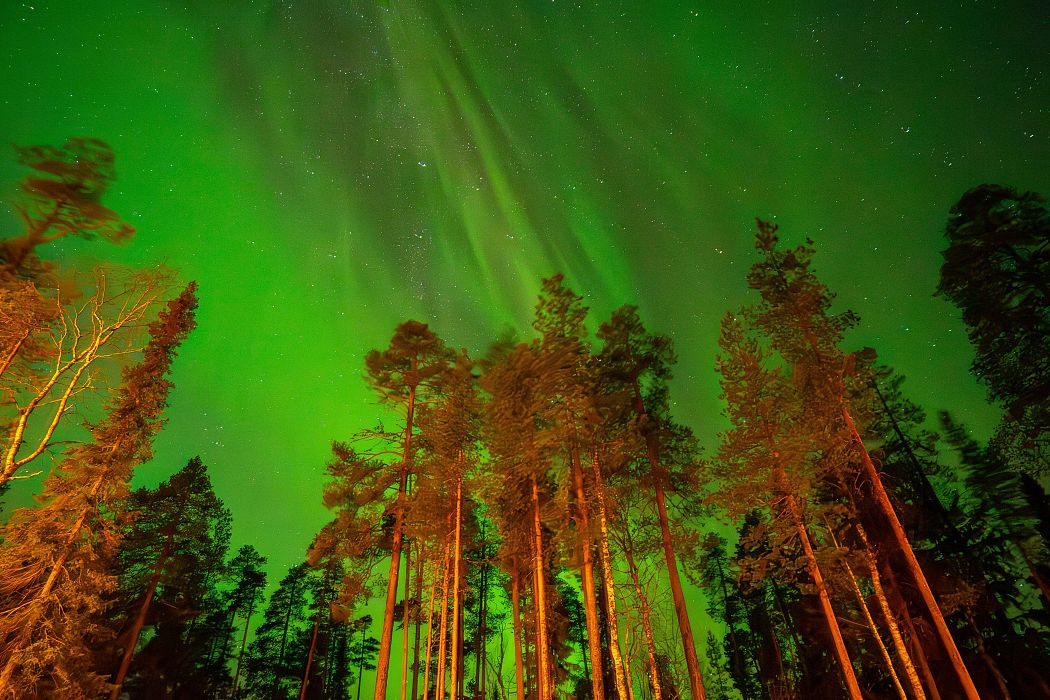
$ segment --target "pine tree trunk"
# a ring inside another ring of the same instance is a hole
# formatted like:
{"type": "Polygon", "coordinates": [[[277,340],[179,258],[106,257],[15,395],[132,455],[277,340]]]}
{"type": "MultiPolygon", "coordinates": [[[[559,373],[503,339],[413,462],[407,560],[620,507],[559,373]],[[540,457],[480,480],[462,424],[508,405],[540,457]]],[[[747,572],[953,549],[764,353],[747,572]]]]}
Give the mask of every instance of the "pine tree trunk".
{"type": "Polygon", "coordinates": [[[847,408],[843,405],[842,416],[858,449],[865,472],[869,479],[877,503],[891,529],[913,579],[928,610],[935,628],[949,658],[964,692],[968,700],[980,700],[980,697],[925,577],[879,476],[847,408]]]}
{"type": "Polygon", "coordinates": [[[374,692],[374,700],[386,700],[393,627],[402,544],[404,513],[406,505],[408,471],[411,449],[416,389],[412,387],[409,391],[402,459],[400,467],[400,480],[395,509],[395,519],[393,529],[387,591],[376,672],[376,682],[374,692]]]}
{"type": "MultiPolygon", "coordinates": [[[[647,456],[654,479],[654,494],[659,516],[664,556],[669,578],[676,617],[684,651],[691,692],[693,700],[706,700],[701,671],[696,653],[693,635],[679,575],[673,544],[671,537],[662,481],[664,472],[659,462],[659,454],[656,437],[650,432],[645,435],[647,456]]],[[[649,419],[644,405],[638,380],[636,376],[633,381],[634,397],[635,414],[644,421],[649,419]]]]}
{"type": "MultiPolygon", "coordinates": [[[[433,624],[434,608],[436,600],[436,591],[437,581],[436,576],[432,573],[434,579],[431,584],[429,608],[427,626],[428,630],[426,643],[423,685],[423,693],[422,700],[428,700],[429,694],[429,686],[433,637],[433,624]]],[[[446,549],[446,559],[447,557],[447,547],[446,549]]]]}
{"type": "Polygon", "coordinates": [[[250,620],[253,612],[255,600],[254,597],[249,602],[249,607],[245,623],[243,636],[237,661],[235,668],[235,672],[232,685],[232,697],[236,697],[240,670],[249,629],[250,620]]]}
{"type": "Polygon", "coordinates": [[[312,632],[311,642],[309,647],[308,656],[301,684],[298,700],[304,700],[309,682],[309,676],[314,655],[320,622],[320,613],[318,613],[314,625],[312,632]]]}
{"type": "Polygon", "coordinates": [[[424,568],[424,560],[422,548],[421,542],[417,547],[417,554],[418,562],[416,574],[416,597],[418,609],[418,617],[415,623],[415,633],[412,672],[412,683],[411,696],[412,700],[417,700],[419,673],[419,667],[418,669],[421,635],[421,615],[423,600],[422,595],[422,591],[424,568]]]}
{"type": "Polygon", "coordinates": [[[653,700],[662,700],[662,692],[656,660],[656,650],[650,614],[648,598],[641,586],[637,567],[631,549],[629,540],[628,545],[625,549],[625,553],[634,589],[640,605],[647,650],[647,662],[653,695],[653,700]]]}
{"type": "Polygon", "coordinates": [[[597,496],[600,529],[599,550],[605,591],[606,611],[610,624],[609,634],[610,638],[609,647],[617,688],[618,698],[624,700],[628,697],[626,676],[619,641],[619,628],[616,610],[615,587],[612,572],[612,562],[610,553],[605,492],[597,448],[595,445],[592,457],[592,468],[597,496]]]}
{"type": "Polygon", "coordinates": [[[700,668],[696,653],[693,635],[679,575],[669,527],[669,523],[662,485],[658,481],[655,487],[655,495],[661,527],[661,534],[664,554],[678,626],[683,646],[693,700],[706,700],[700,668]]]}
{"type": "Polygon", "coordinates": [[[927,700],[916,669],[902,637],[894,615],[882,586],[876,562],[876,555],[867,538],[865,530],[860,523],[856,523],[855,528],[862,543],[865,548],[865,559],[868,565],[869,574],[880,610],[885,620],[898,656],[905,670],[913,695],[916,700],[927,700]]]}
{"type": "Polygon", "coordinates": [[[524,700],[525,696],[523,670],[523,662],[522,649],[523,637],[521,628],[520,599],[520,574],[516,555],[513,563],[511,587],[512,608],[515,664],[515,680],[516,700],[524,700]]]}
{"type": "Polygon", "coordinates": [[[446,663],[448,656],[447,650],[448,630],[448,604],[449,580],[451,573],[450,555],[451,551],[451,538],[446,542],[443,566],[443,578],[439,629],[436,688],[435,700],[444,700],[446,677],[446,663]]]}
{"type": "Polygon", "coordinates": [[[406,700],[407,696],[408,679],[409,619],[409,596],[412,546],[410,541],[405,550],[405,566],[403,588],[403,598],[402,613],[403,623],[402,646],[401,687],[400,700],[406,700]]]}
{"type": "Polygon", "coordinates": [[[460,618],[460,579],[462,516],[462,476],[456,480],[455,536],[453,552],[453,580],[452,603],[453,607],[452,624],[451,655],[452,653],[451,676],[449,687],[453,695],[454,700],[459,697],[459,676],[461,669],[462,648],[460,618]]]}
{"type": "Polygon", "coordinates": [[[531,481],[533,514],[534,586],[534,608],[536,624],[536,660],[537,694],[539,700],[552,700],[551,678],[549,668],[550,655],[547,629],[545,583],[544,576],[545,572],[537,478],[534,474],[531,481]]]}
{"type": "Polygon", "coordinates": [[[296,593],[297,587],[300,581],[298,579],[294,581],[289,594],[289,606],[286,614],[276,666],[273,685],[271,691],[271,696],[276,696],[279,687],[281,675],[280,670],[283,665],[292,610],[291,600],[293,600],[296,593]]]}
{"type": "MultiPolygon", "coordinates": [[[[590,664],[593,669],[601,669],[601,643],[598,626],[598,614],[595,596],[595,584],[593,570],[593,558],[588,509],[584,488],[582,470],[578,449],[574,447],[571,452],[572,475],[579,518],[578,529],[583,560],[582,565],[582,589],[584,602],[590,664]]],[[[601,673],[591,673],[592,696],[594,700],[604,700],[604,687],[601,673]]]]}
{"type": "MultiPolygon", "coordinates": [[[[798,504],[793,495],[789,494],[786,498],[790,514],[803,549],[809,571],[817,588],[822,611],[832,638],[835,653],[848,692],[851,700],[864,700],[861,692],[832,607],[825,582],[821,573],[804,524],[798,504]]],[[[781,469],[781,479],[786,482],[786,477],[781,469]]]]}
{"type": "Polygon", "coordinates": [[[1012,698],[1007,686],[1006,680],[998,666],[987,650],[980,632],[971,613],[968,610],[966,614],[967,621],[973,632],[973,637],[976,643],[978,655],[982,660],[998,687],[1001,700],[1011,700],[1012,698]]]}
{"type": "Polygon", "coordinates": [[[845,557],[845,553],[839,545],[830,524],[825,519],[828,533],[836,549],[843,555],[842,562],[852,591],[882,658],[887,672],[891,679],[900,700],[908,700],[906,693],[897,673],[888,650],[884,642],[862,591],[851,567],[845,557]]]}
{"type": "Polygon", "coordinates": [[[893,599],[891,606],[900,612],[909,636],[907,642],[911,645],[912,657],[917,663],[925,684],[925,688],[930,700],[942,700],[933,674],[906,602],[901,594],[892,566],[886,563],[885,568],[885,574],[893,599]]]}
{"type": "Polygon", "coordinates": [[[162,575],[164,567],[173,549],[175,530],[178,521],[176,520],[169,524],[165,544],[154,566],[144,599],[137,614],[130,631],[130,637],[124,652],[121,664],[116,674],[110,694],[110,700],[115,700],[119,697],[121,688],[128,672],[138,639],[146,621],[149,609],[162,575]]]}

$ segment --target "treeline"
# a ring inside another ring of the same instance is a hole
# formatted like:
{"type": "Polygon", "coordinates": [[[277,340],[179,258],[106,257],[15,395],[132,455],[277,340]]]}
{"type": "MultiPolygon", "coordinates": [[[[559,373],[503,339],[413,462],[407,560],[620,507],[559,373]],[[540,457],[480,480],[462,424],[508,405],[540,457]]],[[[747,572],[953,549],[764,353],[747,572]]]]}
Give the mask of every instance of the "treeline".
{"type": "Polygon", "coordinates": [[[1047,465],[1048,215],[1041,198],[986,185],[967,193],[951,213],[940,291],[961,307],[979,354],[973,370],[1007,410],[991,444],[980,446],[945,412],[943,440],[926,430],[924,412],[904,396],[901,377],[878,363],[873,349],[844,350],[844,336],[859,320],[851,311],[833,312],[833,293],[813,274],[813,243],[784,249],[773,224],[759,221],[756,261],[746,279],[757,301],[724,317],[716,366],[731,427],[705,459],[689,430],[672,419],[668,386],[674,355],[669,338],[647,331],[633,306],[621,307],[591,335],[586,306],[557,276],[544,281],[528,342],[497,342],[483,358],[452,351],[422,322],[400,324],[387,348],[365,358],[369,382],[397,419],[334,445],[324,503],[336,513],[309,550],[312,565],[347,568],[338,600],[351,609],[373,598],[385,601],[374,698],[386,698],[389,674],[396,673],[405,697],[676,697],[763,698],[815,697],[984,698],[1050,697],[1046,663],[1050,656],[1047,465]],[[679,580],[683,574],[703,590],[715,627],[695,633],[679,580]],[[400,674],[388,667],[393,646],[401,648],[400,674]],[[956,452],[957,465],[940,460],[944,444],[956,452]]]}
{"type": "Polygon", "coordinates": [[[127,241],[133,229],[100,201],[114,175],[112,151],[102,142],[79,138],[62,146],[19,149],[20,161],[30,168],[15,206],[25,232],[0,242],[0,424],[3,436],[2,486],[47,471],[36,507],[16,509],[0,531],[0,697],[360,698],[374,670],[376,700],[400,689],[401,698],[694,698],[1050,698],[1050,499],[1047,495],[1050,337],[1050,214],[1041,198],[992,185],[973,189],[951,211],[939,292],[960,307],[977,354],[973,369],[1005,414],[991,441],[979,445],[949,413],[940,415],[943,437],[927,431],[924,411],[905,397],[902,377],[878,363],[874,349],[843,347],[857,316],[833,309],[833,294],[813,273],[813,242],[785,249],[774,225],[759,221],[755,262],[746,278],[756,300],[723,318],[717,365],[729,427],[704,454],[690,429],[674,421],[668,384],[676,357],[669,337],[649,331],[632,305],[598,322],[559,275],[543,281],[528,339],[498,341],[480,358],[450,348],[423,322],[399,324],[388,346],[365,357],[367,377],[390,418],[333,445],[323,502],[335,514],[264,605],[265,558],[250,545],[229,553],[230,516],[197,458],[154,489],[130,489],[133,468],[148,460],[172,384],[169,369],[180,344],[194,328],[195,284],[175,294],[166,273],[105,269],[81,279],[39,258],[38,249],[66,236],[127,241]],[[687,598],[683,578],[704,593],[706,617],[687,598]],[[364,608],[372,601],[383,606],[377,629],[364,608]]]}

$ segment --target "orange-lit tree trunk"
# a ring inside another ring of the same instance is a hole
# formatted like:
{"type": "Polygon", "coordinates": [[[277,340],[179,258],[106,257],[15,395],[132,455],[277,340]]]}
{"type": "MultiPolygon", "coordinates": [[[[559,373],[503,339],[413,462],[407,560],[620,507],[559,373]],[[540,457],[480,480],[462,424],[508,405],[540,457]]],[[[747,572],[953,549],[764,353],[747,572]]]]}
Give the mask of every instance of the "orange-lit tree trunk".
{"type": "Polygon", "coordinates": [[[447,643],[448,635],[448,620],[449,614],[448,605],[449,582],[451,565],[450,561],[452,541],[450,536],[446,542],[443,564],[443,574],[439,636],[437,648],[438,652],[436,674],[436,691],[435,700],[443,700],[446,680],[446,662],[448,655],[447,643]]]}
{"type": "Polygon", "coordinates": [[[433,626],[434,608],[436,600],[436,589],[437,581],[435,575],[431,585],[430,594],[430,599],[427,626],[428,630],[426,643],[424,673],[423,684],[423,700],[427,700],[429,693],[429,687],[431,660],[431,653],[433,638],[433,626]]]}
{"type": "MultiPolygon", "coordinates": [[[[7,540],[1,554],[15,561],[4,561],[4,574],[0,579],[0,600],[19,600],[17,608],[0,611],[7,655],[0,677],[0,690],[16,688],[11,681],[26,654],[39,654],[42,647],[68,647],[82,642],[65,619],[80,603],[66,597],[58,582],[71,558],[79,555],[79,575],[94,576],[97,588],[79,591],[81,597],[106,594],[105,555],[92,549],[91,543],[77,544],[86,528],[91,528],[95,537],[115,536],[106,532],[105,516],[89,524],[91,514],[115,513],[117,500],[126,492],[132,469],[150,456],[150,440],[160,425],[171,384],[166,378],[180,342],[195,328],[194,313],[196,308],[195,283],[190,283],[177,298],[169,302],[160,319],[149,325],[150,338],[139,364],[125,369],[117,400],[106,417],[92,428],[93,442],[72,449],[67,460],[68,478],[54,473],[44,482],[43,505],[33,511],[31,521],[23,521],[18,510],[4,528],[7,540]],[[59,542],[53,543],[55,529],[45,537],[17,537],[23,527],[31,532],[34,525],[67,522],[65,513],[78,515],[59,542]],[[46,570],[48,576],[36,590],[36,581],[46,570]],[[51,613],[60,616],[53,621],[47,618],[51,613]],[[82,482],[66,481],[79,476],[82,482]],[[86,504],[77,509],[77,502],[86,504]]],[[[21,678],[27,697],[39,678],[21,678]]],[[[71,691],[81,679],[68,679],[71,691]]]]}
{"type": "Polygon", "coordinates": [[[406,700],[407,692],[408,673],[409,625],[409,594],[411,567],[411,558],[412,546],[410,541],[405,550],[405,569],[404,574],[402,616],[403,623],[402,646],[401,687],[400,699],[406,700]]]}
{"type": "MultiPolygon", "coordinates": [[[[671,536],[663,486],[664,471],[659,463],[659,454],[656,436],[650,431],[645,435],[646,453],[653,477],[654,494],[661,530],[661,538],[676,617],[684,651],[691,692],[693,700],[706,700],[701,671],[696,653],[693,634],[678,570],[675,553],[671,536]]],[[[635,414],[644,421],[651,420],[645,408],[638,379],[634,377],[633,384],[635,414]]]]}
{"type": "Polygon", "coordinates": [[[880,632],[857,580],[852,568],[846,558],[846,553],[837,541],[830,523],[825,519],[828,533],[834,546],[842,555],[842,564],[852,591],[875,643],[883,660],[886,670],[889,675],[900,700],[907,700],[907,696],[895,668],[888,650],[883,641],[880,632]]]}
{"type": "MultiPolygon", "coordinates": [[[[578,527],[582,552],[582,582],[590,662],[593,669],[601,669],[601,646],[593,569],[593,555],[589,521],[588,506],[584,489],[582,469],[578,448],[573,447],[571,451],[571,467],[579,520],[578,527]]],[[[596,700],[604,700],[604,690],[602,674],[597,671],[591,674],[592,697],[596,700]]]]}
{"type": "MultiPolygon", "coordinates": [[[[851,700],[864,700],[836,618],[830,600],[826,585],[810,542],[800,509],[794,495],[789,492],[785,498],[790,516],[802,546],[809,572],[818,590],[818,595],[823,615],[833,642],[834,651],[848,692],[851,700]]],[[[781,467],[778,478],[786,492],[788,488],[786,475],[781,467]]]]}
{"type": "MultiPolygon", "coordinates": [[[[653,632],[648,598],[640,583],[639,572],[633,554],[629,531],[625,536],[626,542],[624,551],[635,592],[640,607],[644,633],[646,641],[647,663],[652,691],[652,700],[662,700],[662,692],[656,660],[656,650],[653,632]]],[[[625,523],[625,528],[629,526],[625,523]]]]}
{"type": "MultiPolygon", "coordinates": [[[[938,687],[917,630],[915,626],[907,604],[902,595],[892,567],[887,562],[880,572],[884,576],[888,586],[887,593],[892,607],[899,612],[908,636],[906,642],[910,647],[912,657],[916,662],[923,679],[926,692],[931,700],[942,700],[938,687]]],[[[877,559],[872,559],[878,569],[877,559]]]]}
{"type": "Polygon", "coordinates": [[[847,407],[842,406],[842,416],[861,457],[862,465],[871,485],[874,497],[890,528],[932,621],[965,694],[967,700],[980,700],[980,697],[921,568],[878,473],[862,440],[847,407]]]}
{"type": "Polygon", "coordinates": [[[899,659],[905,670],[913,696],[917,700],[926,700],[926,696],[913,661],[905,643],[881,582],[881,577],[878,570],[876,554],[867,538],[866,533],[862,525],[855,523],[855,529],[865,549],[865,560],[868,566],[869,575],[879,607],[885,621],[899,659]]]}
{"type": "Polygon", "coordinates": [[[318,613],[314,623],[307,659],[300,688],[298,700],[304,700],[306,696],[307,688],[309,684],[309,676],[316,647],[316,643],[317,639],[320,622],[320,613],[318,613]]]}
{"type": "Polygon", "coordinates": [[[599,548],[605,593],[606,614],[609,620],[609,649],[619,698],[624,699],[628,697],[626,676],[619,641],[618,619],[616,611],[615,588],[611,567],[612,563],[609,547],[609,534],[607,518],[606,498],[597,445],[592,454],[592,468],[597,498],[600,530],[599,548]]]}
{"type": "Polygon", "coordinates": [[[462,477],[457,479],[456,490],[455,525],[454,545],[452,556],[453,561],[452,620],[451,625],[452,629],[451,650],[452,658],[449,688],[454,698],[458,696],[459,680],[461,669],[461,652],[462,644],[460,636],[461,632],[460,619],[460,571],[462,552],[461,534],[462,530],[462,477]]]}
{"type": "Polygon", "coordinates": [[[537,693],[539,700],[552,700],[553,696],[549,666],[550,659],[546,612],[546,599],[544,575],[544,556],[537,478],[534,474],[531,479],[531,487],[533,511],[534,599],[533,603],[535,615],[537,693]]]}
{"type": "MultiPolygon", "coordinates": [[[[386,700],[393,627],[403,535],[404,518],[407,496],[408,469],[410,460],[416,392],[417,388],[413,385],[409,389],[402,457],[400,466],[399,485],[395,510],[387,591],[376,671],[376,683],[374,691],[374,700],[386,700]]],[[[416,369],[416,360],[412,359],[412,368],[416,369]]]]}

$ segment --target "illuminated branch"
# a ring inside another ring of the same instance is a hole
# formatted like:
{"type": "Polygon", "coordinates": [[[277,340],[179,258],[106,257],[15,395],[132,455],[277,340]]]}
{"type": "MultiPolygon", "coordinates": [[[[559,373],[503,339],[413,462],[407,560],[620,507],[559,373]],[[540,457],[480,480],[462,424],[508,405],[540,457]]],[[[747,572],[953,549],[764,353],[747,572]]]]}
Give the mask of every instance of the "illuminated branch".
{"type": "Polygon", "coordinates": [[[126,355],[141,349],[128,340],[128,346],[106,352],[102,352],[121,339],[123,329],[130,329],[147,314],[159,297],[161,286],[155,277],[146,278],[136,289],[109,297],[105,273],[99,270],[95,292],[87,303],[59,317],[59,328],[52,332],[55,355],[53,367],[46,379],[35,388],[28,402],[17,410],[17,416],[7,433],[0,472],[0,486],[13,478],[18,470],[40,456],[48,447],[64,415],[72,409],[71,399],[83,391],[92,387],[90,369],[99,361],[126,355]],[[43,431],[27,454],[18,456],[25,444],[27,432],[33,419],[43,408],[51,408],[50,416],[44,419],[43,431]],[[108,308],[119,297],[124,297],[115,315],[108,308]],[[106,321],[107,315],[112,315],[114,320],[106,321]]]}

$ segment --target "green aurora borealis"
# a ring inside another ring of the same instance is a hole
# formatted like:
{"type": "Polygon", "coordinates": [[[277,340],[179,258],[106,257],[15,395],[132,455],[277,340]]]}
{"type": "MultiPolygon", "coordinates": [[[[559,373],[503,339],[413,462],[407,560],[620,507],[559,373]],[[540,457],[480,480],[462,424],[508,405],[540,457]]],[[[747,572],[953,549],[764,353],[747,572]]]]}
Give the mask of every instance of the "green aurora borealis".
{"type": "MultiPolygon", "coordinates": [[[[95,136],[115,147],[119,177],[106,202],[138,227],[137,237],[122,250],[100,243],[64,243],[56,255],[79,266],[90,256],[142,266],[160,262],[201,283],[199,328],[183,348],[173,374],[176,387],[154,462],[139,470],[142,483],[156,483],[199,453],[234,518],[234,547],[250,541],[270,558],[272,584],[302,553],[327,515],[319,503],[328,445],[382,417],[362,377],[365,351],[386,345],[396,323],[410,317],[427,322],[451,344],[479,352],[507,325],[525,332],[540,278],[561,270],[592,307],[596,323],[622,303],[637,303],[651,328],[674,335],[679,356],[674,398],[678,418],[691,425],[712,451],[722,419],[713,364],[719,318],[745,300],[754,216],[775,217],[787,242],[815,239],[818,273],[863,320],[851,342],[871,346],[907,377],[906,392],[931,413],[946,407],[984,436],[997,419],[968,370],[971,352],[956,309],[934,297],[946,213],[965,189],[985,181],[1050,194],[1050,92],[1046,46],[1050,20],[1043,3],[933,3],[920,10],[878,2],[508,2],[107,0],[95,2],[5,2],[0,10],[1,131],[5,144],[61,143],[70,136],[95,136]]],[[[8,200],[22,173],[8,154],[0,158],[0,183],[8,200]]],[[[5,208],[5,233],[17,224],[5,208]]]]}

